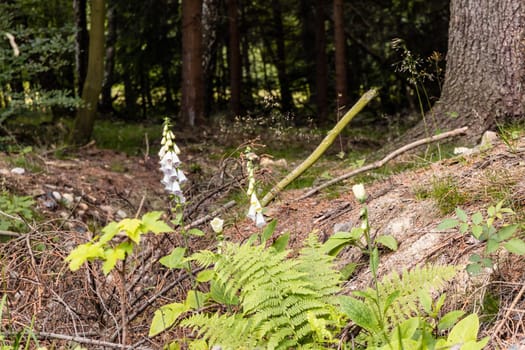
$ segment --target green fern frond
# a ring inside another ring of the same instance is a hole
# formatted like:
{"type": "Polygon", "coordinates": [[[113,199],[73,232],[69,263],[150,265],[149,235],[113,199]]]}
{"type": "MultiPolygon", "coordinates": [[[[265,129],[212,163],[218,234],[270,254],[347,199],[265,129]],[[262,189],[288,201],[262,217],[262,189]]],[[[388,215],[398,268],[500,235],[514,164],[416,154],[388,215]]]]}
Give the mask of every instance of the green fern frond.
{"type": "MultiPolygon", "coordinates": [[[[215,277],[213,282],[227,296],[236,296],[239,300],[239,313],[232,315],[196,315],[181,323],[197,331],[199,336],[208,341],[209,345],[220,345],[225,349],[250,346],[254,349],[258,346],[268,349],[282,349],[299,348],[304,344],[309,344],[318,337],[320,328],[312,325],[311,320],[316,320],[315,324],[322,324],[326,333],[329,329],[335,332],[341,325],[335,311],[336,299],[332,296],[340,291],[341,278],[333,263],[333,258],[323,254],[317,239],[312,236],[308,241],[308,245],[300,253],[298,258],[288,259],[289,251],[278,252],[272,248],[267,248],[261,245],[239,245],[231,243],[223,245],[223,252],[215,262],[215,277]]],[[[316,342],[316,349],[323,349],[322,343],[316,342]]],[[[203,262],[208,262],[207,256],[198,258],[203,262]]]]}
{"type": "MultiPolygon", "coordinates": [[[[452,266],[429,265],[422,267],[417,267],[409,271],[404,270],[401,276],[395,271],[384,277],[378,284],[379,300],[384,301],[391,294],[397,292],[399,295],[385,313],[386,319],[386,327],[390,329],[401,323],[409,318],[420,314],[419,291],[426,291],[436,293],[442,291],[448,281],[452,280],[458,271],[458,267],[452,266]]],[[[367,288],[366,293],[373,295],[377,292],[371,288],[367,288]]],[[[366,299],[365,300],[374,311],[376,306],[372,305],[373,301],[366,299]]]]}
{"type": "Polygon", "coordinates": [[[215,314],[211,315],[203,314],[196,314],[180,322],[181,326],[189,328],[195,331],[197,336],[200,337],[210,345],[210,349],[214,345],[219,345],[224,349],[242,349],[240,348],[253,349],[256,347],[256,340],[252,338],[253,330],[251,326],[251,320],[242,318],[238,315],[223,315],[215,314]],[[227,334],[224,333],[227,329],[227,334]]]}
{"type": "Polygon", "coordinates": [[[197,261],[195,262],[202,267],[206,268],[216,263],[219,259],[219,255],[215,253],[208,250],[202,250],[193,254],[192,253],[191,260],[197,261]]]}

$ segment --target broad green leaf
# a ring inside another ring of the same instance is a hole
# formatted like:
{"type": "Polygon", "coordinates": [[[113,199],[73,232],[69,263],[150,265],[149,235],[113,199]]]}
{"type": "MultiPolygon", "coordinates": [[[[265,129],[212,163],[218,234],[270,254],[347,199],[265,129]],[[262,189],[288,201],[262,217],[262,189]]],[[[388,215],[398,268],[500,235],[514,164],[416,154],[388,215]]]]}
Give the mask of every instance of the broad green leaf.
{"type": "Polygon", "coordinates": [[[458,220],[450,218],[443,220],[437,227],[438,230],[446,230],[457,227],[460,223],[458,220]]]}
{"type": "Polygon", "coordinates": [[[462,208],[457,207],[455,210],[456,215],[460,221],[464,222],[468,222],[468,217],[464,210],[460,209],[462,208]]]}
{"type": "Polygon", "coordinates": [[[208,350],[212,347],[208,346],[208,345],[206,341],[201,339],[196,339],[198,340],[191,341],[191,343],[189,343],[189,350],[208,350]]]}
{"type": "Polygon", "coordinates": [[[376,237],[376,242],[381,244],[388,248],[392,251],[396,251],[398,247],[398,244],[396,240],[393,236],[389,235],[383,235],[376,237]]]}
{"type": "Polygon", "coordinates": [[[357,263],[353,262],[351,262],[344,266],[340,271],[344,280],[348,280],[349,278],[354,272],[358,265],[357,263]]]}
{"type": "Polygon", "coordinates": [[[482,215],[479,211],[472,215],[472,223],[475,225],[479,225],[481,224],[483,220],[483,216],[482,215]]]}
{"type": "Polygon", "coordinates": [[[178,342],[174,341],[164,346],[163,350],[181,350],[181,346],[178,342]]]}
{"type": "Polygon", "coordinates": [[[483,232],[483,227],[479,225],[473,225],[471,231],[472,229],[472,234],[476,239],[480,239],[480,237],[483,232]]]}
{"type": "Polygon", "coordinates": [[[328,239],[323,245],[323,250],[328,254],[332,256],[336,256],[343,248],[354,243],[356,241],[361,237],[364,231],[362,228],[352,228],[351,232],[337,232],[328,239]]]}
{"type": "Polygon", "coordinates": [[[139,229],[141,224],[141,220],[137,219],[129,219],[129,218],[123,220],[119,222],[119,226],[120,230],[123,230],[128,237],[134,242],[137,244],[141,243],[140,242],[140,236],[142,232],[139,229]]]}
{"type": "Polygon", "coordinates": [[[146,213],[142,217],[142,232],[152,232],[156,234],[164,233],[173,231],[173,229],[163,221],[158,219],[162,216],[162,212],[158,211],[155,211],[146,213]]]}
{"type": "Polygon", "coordinates": [[[123,260],[125,257],[125,251],[122,249],[116,249],[110,248],[105,250],[104,255],[103,271],[104,275],[107,275],[113,269],[116,264],[117,260],[123,260]]]}
{"type": "Polygon", "coordinates": [[[196,236],[201,237],[199,236],[204,236],[205,234],[202,230],[195,228],[191,229],[187,232],[190,235],[196,236]]]}
{"type": "Polygon", "coordinates": [[[481,261],[481,257],[477,254],[473,254],[469,257],[469,261],[472,262],[476,263],[481,261]]]}
{"type": "Polygon", "coordinates": [[[446,298],[446,293],[442,293],[436,302],[433,308],[434,313],[437,314],[441,311],[441,309],[443,306],[445,302],[446,298]]]}
{"type": "Polygon", "coordinates": [[[459,226],[459,232],[463,234],[464,234],[468,231],[469,225],[468,223],[461,223],[459,226]]]}
{"type": "Polygon", "coordinates": [[[519,226],[520,225],[514,224],[512,225],[510,225],[502,227],[497,233],[497,237],[498,237],[500,241],[509,239],[515,233],[519,226]]]}
{"type": "Polygon", "coordinates": [[[483,258],[480,263],[483,267],[492,268],[494,264],[492,260],[493,259],[487,258],[483,258]]]}
{"type": "Polygon", "coordinates": [[[494,239],[489,239],[487,242],[485,250],[487,254],[490,254],[496,251],[499,247],[499,242],[494,239]]]}
{"type": "Polygon", "coordinates": [[[420,289],[417,293],[421,305],[426,313],[429,314],[432,312],[432,298],[428,290],[424,289],[420,289]]]}
{"type": "Polygon", "coordinates": [[[261,242],[264,244],[273,234],[275,230],[277,224],[277,220],[275,219],[274,219],[267,225],[266,226],[263,231],[261,237],[261,242]]]}
{"type": "Polygon", "coordinates": [[[385,315],[387,311],[395,300],[399,297],[400,293],[400,291],[398,290],[394,292],[388,295],[388,296],[384,302],[383,313],[385,313],[385,315]]]}
{"type": "Polygon", "coordinates": [[[469,274],[473,275],[477,275],[480,274],[482,270],[482,266],[478,263],[471,263],[473,264],[469,264],[466,266],[466,270],[469,274]]]}
{"type": "Polygon", "coordinates": [[[439,331],[443,331],[448,329],[452,327],[458,320],[460,318],[465,314],[465,312],[461,310],[455,310],[450,312],[449,312],[443,316],[440,320],[438,324],[438,329],[439,331]]]}
{"type": "Polygon", "coordinates": [[[104,250],[100,244],[93,244],[92,242],[88,242],[88,243],[77,246],[66,258],[66,262],[69,262],[69,267],[71,271],[77,271],[83,263],[90,259],[99,258],[104,258],[104,250]]]}
{"type": "Polygon", "coordinates": [[[186,249],[182,247],[175,247],[169,255],[162,257],[159,261],[161,264],[169,268],[173,269],[182,267],[182,264],[184,256],[186,249]]]}
{"type": "Polygon", "coordinates": [[[171,303],[173,304],[168,304],[161,307],[155,311],[151,326],[150,325],[149,336],[152,337],[162,332],[172,326],[175,322],[178,317],[183,313],[190,309],[185,305],[180,303],[171,303]]]}
{"type": "Polygon", "coordinates": [[[99,239],[100,244],[104,244],[110,241],[116,235],[120,232],[119,224],[116,222],[112,221],[102,229],[102,234],[99,239]]]}
{"type": "Polygon", "coordinates": [[[346,314],[352,321],[362,328],[372,333],[379,331],[379,327],[373,315],[374,313],[367,304],[355,298],[346,296],[341,296],[339,300],[342,312],[346,314]]]}
{"type": "Polygon", "coordinates": [[[203,270],[197,274],[196,279],[197,282],[207,282],[211,280],[215,275],[215,271],[213,270],[203,270]]]}
{"type": "Polygon", "coordinates": [[[183,214],[179,212],[179,213],[176,214],[175,218],[171,221],[174,226],[178,226],[182,225],[183,215],[183,214]]]}
{"type": "Polygon", "coordinates": [[[286,233],[277,238],[273,244],[272,243],[272,247],[278,252],[281,252],[285,250],[287,246],[290,236],[290,234],[291,233],[287,232],[286,233]]]}
{"type": "Polygon", "coordinates": [[[185,302],[185,304],[188,308],[189,309],[200,309],[209,298],[209,293],[203,293],[198,291],[192,290],[190,290],[187,294],[185,302]]]}
{"type": "Polygon", "coordinates": [[[525,243],[523,240],[515,238],[510,240],[504,244],[505,249],[506,249],[510,252],[519,255],[524,255],[525,253],[525,243]]]}
{"type": "Polygon", "coordinates": [[[397,341],[395,340],[411,339],[414,335],[419,326],[420,322],[419,318],[413,317],[406,320],[393,330],[392,335],[393,335],[392,340],[397,341]]]}
{"type": "Polygon", "coordinates": [[[494,217],[496,213],[496,208],[494,206],[490,206],[487,210],[487,214],[491,217],[494,217]]]}
{"type": "Polygon", "coordinates": [[[476,341],[479,329],[479,320],[477,314],[470,314],[470,315],[459,321],[451,330],[447,338],[448,342],[454,344],[461,343],[465,343],[469,341],[476,341]]]}

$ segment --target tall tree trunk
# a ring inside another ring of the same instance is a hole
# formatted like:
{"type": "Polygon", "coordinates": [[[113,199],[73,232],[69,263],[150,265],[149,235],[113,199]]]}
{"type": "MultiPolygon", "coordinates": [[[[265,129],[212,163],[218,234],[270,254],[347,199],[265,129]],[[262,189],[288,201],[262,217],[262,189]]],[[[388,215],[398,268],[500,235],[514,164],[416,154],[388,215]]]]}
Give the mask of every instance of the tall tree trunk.
{"type": "Polygon", "coordinates": [[[112,99],[111,92],[113,84],[113,79],[115,63],[115,54],[116,50],[115,46],[117,37],[117,28],[115,7],[114,3],[108,10],[108,16],[107,20],[108,24],[108,28],[106,42],[106,52],[104,77],[100,107],[102,112],[110,112],[113,110],[112,105],[112,99]]]}
{"type": "Polygon", "coordinates": [[[317,40],[312,40],[316,34],[316,24],[315,13],[313,3],[311,0],[301,0],[299,14],[301,22],[301,37],[303,48],[303,58],[305,63],[306,75],[309,93],[309,104],[314,106],[316,95],[315,89],[316,85],[315,62],[317,40]]]}
{"type": "Polygon", "coordinates": [[[203,102],[204,100],[203,115],[206,117],[210,115],[213,106],[214,98],[214,84],[212,83],[216,77],[216,73],[218,50],[218,34],[221,16],[219,12],[221,1],[219,0],[203,0],[202,20],[203,60],[202,58],[203,72],[203,82],[211,82],[203,85],[203,102]]]}
{"type": "Polygon", "coordinates": [[[91,22],[89,46],[88,67],[86,79],[82,91],[82,98],[83,104],[79,109],[76,116],[71,142],[77,144],[83,144],[88,142],[92,133],[96,115],[98,98],[101,91],[104,73],[104,34],[105,12],[105,0],[91,0],[91,22]]]}
{"type": "Polygon", "coordinates": [[[315,91],[317,108],[318,120],[325,121],[328,115],[328,87],[327,66],[326,43],[325,17],[324,6],[324,0],[316,0],[315,10],[315,36],[316,66],[316,87],[315,91]]]}
{"type": "Polygon", "coordinates": [[[452,0],[450,6],[449,35],[445,79],[440,100],[426,116],[425,120],[408,132],[407,137],[411,139],[426,133],[431,133],[435,130],[446,130],[465,125],[469,126],[468,142],[477,141],[483,132],[500,122],[525,117],[525,14],[525,3],[521,0],[480,0],[476,1],[464,0],[452,0]]]}
{"type": "MultiPolygon", "coordinates": [[[[242,53],[241,57],[242,63],[242,84],[244,92],[243,96],[242,96],[244,102],[240,104],[246,108],[250,108],[254,106],[253,91],[252,69],[250,59],[249,43],[248,35],[243,35],[240,39],[240,48],[242,53]]],[[[247,16],[246,12],[246,8],[247,4],[241,1],[238,5],[240,9],[241,14],[240,23],[240,33],[246,33],[250,30],[247,16]]]]}
{"type": "Polygon", "coordinates": [[[344,26],[344,7],[343,0],[333,0],[334,26],[335,61],[335,75],[336,95],[337,105],[339,109],[345,109],[348,101],[347,86],[346,51],[346,42],[344,26]]]}
{"type": "Polygon", "coordinates": [[[272,8],[275,31],[275,37],[277,49],[276,61],[275,63],[277,70],[280,89],[282,111],[290,111],[293,107],[293,102],[290,87],[287,76],[286,69],[286,61],[284,31],[282,16],[282,10],[280,0],[272,0],[272,8]]]}
{"type": "Polygon", "coordinates": [[[202,0],[182,0],[182,48],[183,52],[182,75],[182,119],[192,126],[203,121],[203,78],[202,55],[202,29],[201,25],[202,9],[202,0]]]}
{"type": "Polygon", "coordinates": [[[238,22],[238,9],[237,0],[227,0],[229,32],[229,42],[228,53],[229,63],[228,61],[230,76],[230,88],[231,94],[230,105],[231,111],[234,116],[237,116],[241,114],[241,69],[240,42],[240,36],[238,22]]]}
{"type": "Polygon", "coordinates": [[[76,31],[75,32],[75,60],[77,80],[77,94],[81,96],[87,71],[88,59],[88,52],[89,36],[87,28],[86,0],[73,0],[73,5],[75,20],[76,31]]]}

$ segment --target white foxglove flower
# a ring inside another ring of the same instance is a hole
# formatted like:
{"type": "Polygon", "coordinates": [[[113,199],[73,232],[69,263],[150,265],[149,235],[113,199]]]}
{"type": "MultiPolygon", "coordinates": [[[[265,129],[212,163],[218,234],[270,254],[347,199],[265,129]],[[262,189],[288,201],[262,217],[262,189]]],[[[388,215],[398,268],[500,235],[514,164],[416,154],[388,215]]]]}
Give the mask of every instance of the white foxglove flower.
{"type": "Polygon", "coordinates": [[[367,197],[367,196],[364,185],[362,184],[357,184],[352,187],[353,194],[360,203],[364,203],[366,201],[367,197]]]}
{"type": "Polygon", "coordinates": [[[223,230],[223,228],[224,220],[221,219],[217,217],[215,217],[210,223],[210,224],[212,228],[215,233],[220,234],[223,230]]]}
{"type": "Polygon", "coordinates": [[[178,203],[184,203],[185,201],[181,188],[181,184],[187,181],[187,178],[180,168],[181,162],[178,156],[180,154],[180,150],[174,141],[175,136],[170,129],[169,121],[166,118],[164,125],[163,132],[163,136],[161,140],[161,147],[159,151],[160,165],[161,165],[160,170],[163,172],[164,176],[161,182],[165,187],[168,192],[176,196],[178,203]]]}
{"type": "Polygon", "coordinates": [[[262,213],[263,212],[258,212],[256,215],[255,223],[258,228],[259,228],[263,227],[266,223],[264,216],[262,213]]]}
{"type": "Polygon", "coordinates": [[[180,184],[181,184],[185,183],[188,179],[187,178],[181,169],[179,169],[181,168],[177,169],[177,177],[180,184]]]}

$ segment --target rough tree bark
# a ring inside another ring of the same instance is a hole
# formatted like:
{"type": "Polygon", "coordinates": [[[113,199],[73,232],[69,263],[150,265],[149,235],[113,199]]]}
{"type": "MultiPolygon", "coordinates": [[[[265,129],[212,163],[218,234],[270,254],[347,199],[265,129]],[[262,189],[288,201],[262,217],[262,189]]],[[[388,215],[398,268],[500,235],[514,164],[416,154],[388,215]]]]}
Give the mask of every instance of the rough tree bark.
{"type": "Polygon", "coordinates": [[[343,0],[333,0],[334,27],[335,61],[335,73],[336,99],[338,108],[342,110],[346,109],[347,102],[348,97],[346,59],[346,44],[343,0]]]}
{"type": "Polygon", "coordinates": [[[272,9],[275,32],[275,40],[277,51],[275,64],[277,69],[281,98],[281,109],[286,112],[289,111],[293,108],[293,101],[289,82],[287,77],[286,66],[285,37],[282,13],[281,2],[278,0],[272,0],[272,9]]]}
{"type": "Polygon", "coordinates": [[[437,130],[448,130],[464,125],[469,127],[467,141],[471,143],[476,142],[485,130],[492,128],[498,123],[525,118],[525,2],[521,0],[452,0],[450,6],[449,36],[445,79],[440,99],[426,116],[426,123],[421,122],[418,126],[408,132],[404,138],[413,139],[426,133],[430,134],[437,130]]]}
{"type": "Polygon", "coordinates": [[[228,61],[230,76],[230,86],[231,96],[230,103],[231,113],[235,116],[241,115],[241,67],[240,42],[240,38],[238,22],[238,9],[237,0],[227,0],[229,32],[228,61]]]}
{"type": "Polygon", "coordinates": [[[89,36],[87,28],[86,7],[86,0],[73,0],[73,5],[75,21],[75,58],[77,81],[77,90],[78,95],[81,95],[86,75],[88,62],[88,50],[89,36]]]}
{"type": "Polygon", "coordinates": [[[202,10],[202,0],[182,0],[182,49],[183,53],[182,72],[182,94],[181,113],[183,121],[187,121],[190,126],[194,126],[202,121],[204,108],[203,93],[202,41],[202,28],[201,24],[202,10]]]}
{"type": "Polygon", "coordinates": [[[91,21],[88,62],[88,66],[86,78],[82,91],[82,98],[83,104],[78,110],[72,135],[71,142],[75,144],[84,144],[88,142],[92,133],[96,115],[98,98],[101,91],[104,73],[104,36],[105,12],[105,0],[91,0],[91,21]]]}
{"type": "Polygon", "coordinates": [[[318,120],[324,121],[327,120],[328,114],[328,77],[327,66],[326,43],[326,39],[325,20],[326,18],[324,10],[324,0],[316,0],[315,9],[315,40],[316,62],[316,86],[315,93],[316,97],[317,115],[318,120]]]}
{"type": "Polygon", "coordinates": [[[100,106],[101,112],[113,112],[112,104],[113,100],[111,95],[113,83],[114,75],[115,59],[116,47],[115,47],[117,39],[116,6],[113,4],[108,10],[107,20],[108,24],[106,43],[106,60],[104,76],[100,106]]]}

